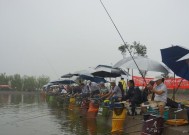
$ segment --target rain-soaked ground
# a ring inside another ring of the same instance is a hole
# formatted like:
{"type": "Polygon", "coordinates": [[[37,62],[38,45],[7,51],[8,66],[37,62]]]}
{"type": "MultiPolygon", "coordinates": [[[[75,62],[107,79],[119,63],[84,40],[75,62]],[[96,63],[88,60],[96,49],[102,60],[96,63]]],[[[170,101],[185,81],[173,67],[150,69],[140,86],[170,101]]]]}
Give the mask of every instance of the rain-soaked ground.
{"type": "Polygon", "coordinates": [[[68,106],[60,105],[56,101],[51,99],[47,103],[47,98],[43,96],[38,93],[31,93],[9,92],[0,92],[0,135],[102,135],[111,133],[111,118],[106,117],[88,118],[82,115],[77,107],[71,110],[70,110],[68,106]]]}

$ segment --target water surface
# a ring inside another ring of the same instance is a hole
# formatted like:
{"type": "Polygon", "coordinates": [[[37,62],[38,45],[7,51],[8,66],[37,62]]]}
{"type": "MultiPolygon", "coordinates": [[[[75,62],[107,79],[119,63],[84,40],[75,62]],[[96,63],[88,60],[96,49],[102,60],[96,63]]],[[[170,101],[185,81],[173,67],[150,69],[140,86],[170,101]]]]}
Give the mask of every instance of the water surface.
{"type": "Polygon", "coordinates": [[[111,130],[111,125],[108,118],[99,117],[95,119],[90,119],[82,116],[77,109],[73,110],[69,110],[67,106],[61,105],[55,101],[50,101],[52,102],[46,100],[45,96],[38,94],[40,93],[35,93],[7,92],[0,92],[0,134],[3,135],[61,135],[59,134],[66,135],[93,135],[97,134],[99,135],[110,134],[111,130]]]}

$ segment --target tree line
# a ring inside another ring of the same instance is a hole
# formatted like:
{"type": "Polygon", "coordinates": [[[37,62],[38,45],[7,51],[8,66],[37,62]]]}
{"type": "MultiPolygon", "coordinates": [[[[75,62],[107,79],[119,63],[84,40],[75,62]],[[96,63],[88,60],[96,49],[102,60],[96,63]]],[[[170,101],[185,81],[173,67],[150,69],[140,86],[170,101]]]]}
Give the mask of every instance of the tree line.
{"type": "Polygon", "coordinates": [[[26,75],[22,76],[18,74],[10,75],[6,75],[6,73],[1,73],[0,76],[0,85],[9,85],[12,89],[20,91],[33,91],[41,89],[43,86],[43,85],[47,84],[50,80],[51,79],[47,76],[45,76],[43,75],[38,77],[32,76],[28,76],[26,75]]]}

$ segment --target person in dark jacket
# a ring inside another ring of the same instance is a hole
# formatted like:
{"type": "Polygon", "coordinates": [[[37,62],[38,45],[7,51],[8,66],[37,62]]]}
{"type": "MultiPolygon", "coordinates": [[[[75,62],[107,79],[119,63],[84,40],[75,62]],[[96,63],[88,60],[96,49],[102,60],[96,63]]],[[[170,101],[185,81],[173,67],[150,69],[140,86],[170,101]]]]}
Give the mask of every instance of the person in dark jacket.
{"type": "Polygon", "coordinates": [[[134,116],[136,114],[135,111],[137,105],[141,104],[142,100],[141,92],[139,88],[134,86],[136,85],[135,84],[133,80],[129,80],[128,85],[129,88],[127,93],[124,99],[125,100],[129,101],[131,104],[131,108],[132,116],[134,116]]]}

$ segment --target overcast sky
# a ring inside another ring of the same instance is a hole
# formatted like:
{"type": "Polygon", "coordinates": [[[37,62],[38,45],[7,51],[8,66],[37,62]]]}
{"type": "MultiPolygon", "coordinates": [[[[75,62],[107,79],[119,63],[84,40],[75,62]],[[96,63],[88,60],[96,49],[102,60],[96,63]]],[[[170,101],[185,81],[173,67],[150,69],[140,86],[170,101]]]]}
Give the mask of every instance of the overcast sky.
{"type": "MultiPolygon", "coordinates": [[[[16,73],[23,75],[32,75],[36,76],[45,75],[49,76],[51,80],[59,78],[62,75],[71,72],[97,66],[99,64],[103,64],[112,65],[122,58],[122,54],[118,51],[118,47],[123,43],[113,25],[108,17],[99,0],[0,0],[0,73],[5,73],[9,75],[12,75],[16,73]]],[[[189,46],[189,7],[189,0],[107,0],[103,0],[104,3],[111,16],[121,33],[125,41],[130,44],[134,41],[140,42],[142,44],[146,45],[148,57],[161,62],[161,58],[160,49],[168,47],[172,45],[181,45],[187,47],[189,46]]]]}

